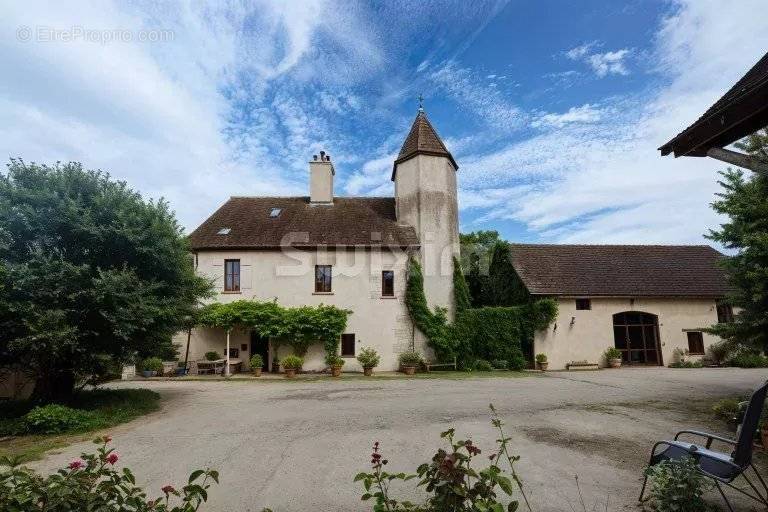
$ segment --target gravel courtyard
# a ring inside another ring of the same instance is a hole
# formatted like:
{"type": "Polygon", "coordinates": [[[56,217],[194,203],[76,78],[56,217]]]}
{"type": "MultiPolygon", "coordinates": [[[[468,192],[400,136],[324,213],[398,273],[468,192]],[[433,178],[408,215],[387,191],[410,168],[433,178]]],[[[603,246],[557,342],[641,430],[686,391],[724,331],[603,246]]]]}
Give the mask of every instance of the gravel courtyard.
{"type": "MultiPolygon", "coordinates": [[[[524,378],[324,380],[309,382],[199,382],[129,382],[120,386],[150,388],[162,393],[163,410],[111,431],[122,460],[155,495],[165,483],[182,484],[192,469],[209,466],[220,469],[222,483],[211,491],[210,511],[258,511],[266,505],[277,511],[369,511],[359,500],[362,488],[351,480],[357,472],[368,469],[371,444],[378,439],[389,462],[388,470],[409,472],[428,459],[441,444],[439,433],[451,426],[483,448],[490,448],[496,436],[489,420],[488,403],[495,404],[514,440],[511,450],[523,456],[518,467],[535,511],[582,510],[574,476],[578,479],[588,510],[635,510],[642,472],[652,443],[688,426],[725,433],[722,426],[708,411],[714,399],[747,393],[768,377],[766,370],[714,369],[684,370],[647,368],[592,372],[558,372],[524,378]]],[[[93,445],[81,442],[49,457],[35,466],[47,470],[59,467],[93,445]]],[[[416,496],[404,490],[401,496],[416,496]]]]}

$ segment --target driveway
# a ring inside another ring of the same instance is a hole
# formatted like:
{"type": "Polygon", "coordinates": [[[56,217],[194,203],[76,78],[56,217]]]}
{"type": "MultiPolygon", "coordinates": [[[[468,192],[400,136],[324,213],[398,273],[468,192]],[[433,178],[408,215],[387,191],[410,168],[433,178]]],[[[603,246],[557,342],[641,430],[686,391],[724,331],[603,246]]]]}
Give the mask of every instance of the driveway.
{"type": "MultiPolygon", "coordinates": [[[[151,388],[163,394],[163,410],[112,430],[122,462],[133,468],[140,483],[148,486],[154,496],[165,483],[183,484],[190,470],[208,465],[221,471],[221,485],[212,489],[208,511],[259,511],[267,505],[277,511],[339,510],[348,511],[368,510],[360,501],[361,488],[351,481],[356,473],[368,469],[371,444],[378,439],[393,471],[411,471],[429,459],[441,442],[438,434],[452,425],[460,436],[469,436],[482,448],[491,448],[496,435],[489,422],[488,403],[496,405],[513,439],[512,450],[523,456],[517,467],[536,511],[582,510],[575,480],[576,475],[589,511],[598,502],[598,510],[634,510],[642,472],[652,443],[688,426],[723,432],[723,425],[712,418],[709,409],[716,398],[748,393],[768,376],[766,370],[645,368],[592,372],[557,372],[525,378],[497,378],[413,380],[397,379],[297,382],[130,382],[119,386],[151,388]]],[[[56,469],[93,445],[81,442],[37,464],[39,469],[56,469]]],[[[400,496],[418,496],[406,489],[400,496]]]]}

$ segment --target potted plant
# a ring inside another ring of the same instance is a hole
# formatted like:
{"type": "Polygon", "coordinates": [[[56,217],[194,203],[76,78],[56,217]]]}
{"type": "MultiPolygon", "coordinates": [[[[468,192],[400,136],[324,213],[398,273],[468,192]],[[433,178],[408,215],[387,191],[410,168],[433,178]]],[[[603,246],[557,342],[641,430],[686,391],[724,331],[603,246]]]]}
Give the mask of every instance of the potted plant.
{"type": "Polygon", "coordinates": [[[294,355],[288,355],[282,359],[280,363],[285,373],[286,378],[294,378],[297,372],[303,365],[303,360],[301,357],[294,355]]]}
{"type": "Polygon", "coordinates": [[[255,377],[260,377],[261,375],[264,362],[262,356],[259,354],[254,354],[250,359],[250,367],[255,377]]]}
{"type": "Polygon", "coordinates": [[[162,372],[163,366],[162,360],[157,357],[152,357],[145,359],[142,363],[142,374],[145,378],[156,376],[158,372],[162,372]]]}
{"type": "Polygon", "coordinates": [[[371,376],[374,368],[378,365],[380,361],[380,357],[376,351],[376,350],[370,347],[366,347],[361,350],[357,357],[358,361],[363,368],[365,376],[371,376]]]}
{"type": "Polygon", "coordinates": [[[421,365],[422,361],[421,355],[413,351],[408,351],[400,354],[399,357],[399,361],[402,371],[407,375],[414,375],[417,367],[421,365]]]}
{"type": "Polygon", "coordinates": [[[622,365],[621,351],[614,347],[608,347],[604,353],[604,356],[610,368],[618,368],[622,365]]]}
{"type": "Polygon", "coordinates": [[[540,370],[542,371],[546,371],[548,367],[548,364],[547,355],[542,353],[541,354],[537,354],[535,357],[536,362],[538,365],[540,370]]]}
{"type": "Polygon", "coordinates": [[[178,376],[182,376],[186,375],[187,371],[186,364],[184,361],[179,361],[177,362],[176,375],[178,376]]]}
{"type": "Polygon", "coordinates": [[[326,358],[326,363],[330,366],[332,373],[332,377],[340,377],[341,375],[342,368],[345,363],[345,359],[337,355],[333,355],[326,358]]]}
{"type": "Polygon", "coordinates": [[[205,353],[205,359],[208,361],[216,361],[221,359],[221,355],[218,352],[214,351],[210,351],[205,353]]]}

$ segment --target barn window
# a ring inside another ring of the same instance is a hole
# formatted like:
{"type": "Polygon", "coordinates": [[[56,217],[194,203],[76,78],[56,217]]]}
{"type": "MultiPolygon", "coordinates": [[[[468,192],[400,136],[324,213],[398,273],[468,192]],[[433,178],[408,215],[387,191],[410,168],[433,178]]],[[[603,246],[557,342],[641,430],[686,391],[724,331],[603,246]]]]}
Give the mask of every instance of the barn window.
{"type": "Polygon", "coordinates": [[[695,355],[702,355],[705,353],[704,349],[703,336],[702,332],[694,331],[687,332],[688,345],[689,353],[695,355]]]}
{"type": "Polygon", "coordinates": [[[576,301],[576,309],[579,310],[591,310],[591,300],[588,298],[577,298],[576,301]]]}

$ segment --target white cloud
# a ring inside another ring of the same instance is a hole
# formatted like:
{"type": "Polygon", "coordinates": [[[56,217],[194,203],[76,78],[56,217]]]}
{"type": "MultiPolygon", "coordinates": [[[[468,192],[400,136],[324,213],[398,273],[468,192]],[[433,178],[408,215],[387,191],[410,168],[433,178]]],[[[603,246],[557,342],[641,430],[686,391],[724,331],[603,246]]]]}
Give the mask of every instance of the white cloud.
{"type": "Polygon", "coordinates": [[[594,105],[588,103],[578,107],[571,107],[567,112],[560,114],[547,113],[540,116],[531,122],[531,126],[538,128],[547,126],[562,127],[567,124],[576,123],[594,123],[600,120],[604,110],[598,108],[594,105]]]}
{"type": "Polygon", "coordinates": [[[566,57],[571,60],[584,62],[591,67],[598,77],[603,77],[610,74],[628,75],[629,73],[624,59],[630,54],[630,50],[626,48],[613,51],[603,52],[599,52],[593,51],[601,45],[597,42],[591,42],[571,49],[565,52],[566,57]]]}
{"type": "MultiPolygon", "coordinates": [[[[762,0],[753,0],[737,9],[724,11],[716,0],[679,2],[674,11],[663,21],[654,41],[653,60],[666,85],[633,97],[607,98],[600,106],[608,111],[594,122],[541,125],[542,132],[531,138],[509,144],[495,151],[464,158],[464,165],[459,177],[464,197],[474,198],[470,204],[480,215],[480,220],[507,219],[523,223],[545,240],[561,242],[638,243],[701,243],[703,234],[722,220],[708,207],[718,189],[717,172],[727,166],[711,159],[661,157],[657,148],[696,119],[761,57],[768,40],[765,20],[753,15],[762,0]]],[[[574,52],[581,55],[590,55],[591,47],[574,52]]]]}

